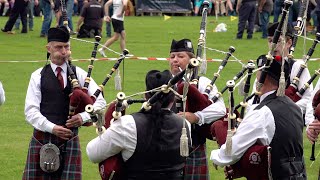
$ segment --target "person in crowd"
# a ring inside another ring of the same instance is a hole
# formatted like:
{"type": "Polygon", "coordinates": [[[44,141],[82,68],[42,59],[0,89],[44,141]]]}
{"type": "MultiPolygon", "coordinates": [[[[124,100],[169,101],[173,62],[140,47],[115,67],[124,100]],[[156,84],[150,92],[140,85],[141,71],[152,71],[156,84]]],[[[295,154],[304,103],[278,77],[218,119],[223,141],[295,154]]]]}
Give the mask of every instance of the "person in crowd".
{"type": "Polygon", "coordinates": [[[238,29],[236,37],[236,39],[242,39],[244,31],[246,27],[246,23],[248,22],[247,29],[247,39],[252,39],[253,35],[254,26],[255,20],[255,16],[257,7],[256,5],[257,1],[255,0],[238,0],[237,3],[236,8],[236,12],[237,12],[239,16],[238,25],[238,29]]]}
{"type": "MultiPolygon", "coordinates": [[[[39,1],[37,0],[30,0],[30,1],[27,8],[28,23],[29,27],[29,31],[33,31],[34,23],[33,24],[34,14],[34,7],[38,5],[39,3],[39,1]]],[[[21,19],[20,17],[20,15],[15,23],[15,29],[19,29],[21,19]]]]}
{"type": "Polygon", "coordinates": [[[104,14],[104,11],[100,3],[95,0],[90,0],[89,3],[88,3],[84,5],[79,18],[77,25],[77,33],[78,31],[77,37],[80,38],[91,38],[95,36],[101,36],[102,26],[104,14]]]}
{"type": "MultiPolygon", "coordinates": [[[[111,23],[110,20],[108,23],[106,20],[106,37],[111,37],[112,32],[111,31],[111,26],[112,28],[111,23]]],[[[112,3],[109,7],[109,16],[111,17],[113,14],[113,7],[112,3]]],[[[104,5],[105,5],[108,0],[105,0],[104,5]]]]}
{"type": "Polygon", "coordinates": [[[5,27],[0,29],[3,32],[12,33],[12,29],[14,25],[14,24],[19,16],[21,17],[22,27],[21,33],[26,33],[28,32],[27,27],[27,8],[29,1],[30,0],[15,0],[14,5],[11,11],[9,18],[6,23],[5,27]]]}
{"type": "MultiPolygon", "coordinates": [[[[200,8],[202,5],[204,1],[205,0],[195,0],[194,3],[194,15],[197,16],[199,15],[199,12],[200,8]]],[[[212,0],[207,0],[209,1],[208,14],[208,15],[211,14],[212,6],[213,3],[212,0]]]]}
{"type": "Polygon", "coordinates": [[[112,22],[112,25],[114,30],[114,34],[111,38],[107,40],[103,47],[98,49],[98,51],[103,57],[107,57],[104,51],[105,49],[111,45],[120,38],[120,47],[122,52],[126,47],[126,33],[124,27],[124,15],[125,11],[127,8],[127,1],[129,0],[110,0],[104,5],[105,15],[104,20],[107,22],[112,22]],[[110,19],[109,12],[109,7],[112,3],[113,7],[113,14],[111,18],[110,19]]]}
{"type": "Polygon", "coordinates": [[[53,19],[52,14],[53,14],[52,12],[55,7],[55,5],[54,0],[40,0],[40,5],[43,16],[43,18],[42,25],[40,33],[40,37],[47,37],[49,28],[51,27],[52,17],[53,19]]]}
{"type": "Polygon", "coordinates": [[[258,14],[259,12],[260,25],[262,33],[262,38],[265,39],[266,39],[268,35],[267,30],[269,22],[269,17],[270,17],[273,6],[273,1],[271,0],[258,0],[258,14]]]}

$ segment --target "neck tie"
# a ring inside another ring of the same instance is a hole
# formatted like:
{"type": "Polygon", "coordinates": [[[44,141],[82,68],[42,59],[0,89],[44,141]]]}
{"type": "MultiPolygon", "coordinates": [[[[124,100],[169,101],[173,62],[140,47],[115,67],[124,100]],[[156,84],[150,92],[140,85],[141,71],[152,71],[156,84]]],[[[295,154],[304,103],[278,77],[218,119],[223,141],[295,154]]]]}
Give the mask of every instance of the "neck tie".
{"type": "Polygon", "coordinates": [[[57,67],[56,69],[57,73],[57,77],[61,88],[64,89],[64,82],[63,77],[61,73],[62,69],[61,67],[57,67]]]}

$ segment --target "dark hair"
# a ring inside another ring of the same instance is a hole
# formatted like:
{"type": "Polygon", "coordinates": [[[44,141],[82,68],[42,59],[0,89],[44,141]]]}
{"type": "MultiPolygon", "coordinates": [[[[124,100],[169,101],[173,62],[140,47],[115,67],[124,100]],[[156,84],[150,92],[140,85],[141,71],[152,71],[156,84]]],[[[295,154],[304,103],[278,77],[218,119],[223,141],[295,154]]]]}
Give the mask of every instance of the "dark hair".
{"type": "MultiPolygon", "coordinates": [[[[169,81],[172,77],[172,75],[169,70],[165,70],[162,72],[161,72],[158,70],[152,70],[147,73],[145,81],[146,85],[146,90],[148,91],[161,86],[164,85],[168,84],[169,81]]],[[[159,109],[163,108],[167,108],[171,102],[173,102],[175,96],[173,92],[168,92],[170,93],[163,93],[162,97],[154,104],[153,103],[152,112],[159,111],[159,109]]],[[[150,92],[145,95],[147,99],[149,99],[157,92],[150,92]]]]}

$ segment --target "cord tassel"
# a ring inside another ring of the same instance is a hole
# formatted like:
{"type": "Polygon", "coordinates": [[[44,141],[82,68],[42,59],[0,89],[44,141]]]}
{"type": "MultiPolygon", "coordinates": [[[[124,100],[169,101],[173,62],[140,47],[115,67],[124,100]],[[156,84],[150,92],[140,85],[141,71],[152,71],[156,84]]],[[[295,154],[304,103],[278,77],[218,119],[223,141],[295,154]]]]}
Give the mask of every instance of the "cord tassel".
{"type": "Polygon", "coordinates": [[[279,86],[277,92],[277,96],[284,96],[285,92],[285,76],[284,78],[285,75],[284,74],[286,73],[282,72],[281,73],[281,74],[279,82],[279,86]]]}
{"type": "Polygon", "coordinates": [[[233,134],[232,130],[228,130],[227,135],[226,141],[226,145],[225,154],[227,155],[231,155],[232,149],[232,138],[233,134]]]}
{"type": "Polygon", "coordinates": [[[186,133],[186,129],[184,126],[182,129],[182,134],[180,138],[180,155],[183,157],[188,157],[189,155],[188,139],[187,132],[186,133]]]}
{"type": "Polygon", "coordinates": [[[200,68],[200,73],[202,74],[206,74],[207,68],[206,52],[206,51],[205,47],[203,50],[203,54],[200,68]]]}
{"type": "Polygon", "coordinates": [[[116,71],[115,79],[114,77],[115,81],[115,90],[119,90],[118,91],[122,90],[121,84],[121,80],[120,71],[118,68],[116,71]]]}

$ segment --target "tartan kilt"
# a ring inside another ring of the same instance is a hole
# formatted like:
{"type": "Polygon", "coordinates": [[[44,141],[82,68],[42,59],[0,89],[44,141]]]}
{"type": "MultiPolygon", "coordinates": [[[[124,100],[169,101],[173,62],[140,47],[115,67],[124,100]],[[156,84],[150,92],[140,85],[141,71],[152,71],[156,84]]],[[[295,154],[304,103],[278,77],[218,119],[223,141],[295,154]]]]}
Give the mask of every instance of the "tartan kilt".
{"type": "Polygon", "coordinates": [[[81,149],[80,150],[79,138],[77,134],[69,140],[67,142],[66,148],[66,152],[64,152],[65,141],[52,134],[39,131],[35,130],[33,136],[29,145],[28,153],[25,167],[22,179],[25,180],[71,180],[69,179],[77,180],[81,180],[82,176],[81,149]],[[39,153],[42,146],[43,145],[49,142],[50,138],[52,143],[58,146],[60,150],[60,154],[64,157],[61,162],[60,167],[57,172],[51,173],[47,173],[43,171],[40,167],[40,157],[39,153]]]}
{"type": "Polygon", "coordinates": [[[187,180],[209,180],[209,175],[207,162],[206,151],[206,144],[202,144],[197,147],[191,149],[191,153],[190,154],[187,158],[185,167],[184,172],[184,179],[187,180]]]}

